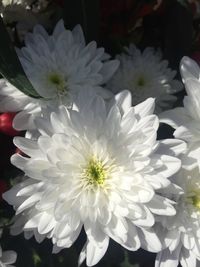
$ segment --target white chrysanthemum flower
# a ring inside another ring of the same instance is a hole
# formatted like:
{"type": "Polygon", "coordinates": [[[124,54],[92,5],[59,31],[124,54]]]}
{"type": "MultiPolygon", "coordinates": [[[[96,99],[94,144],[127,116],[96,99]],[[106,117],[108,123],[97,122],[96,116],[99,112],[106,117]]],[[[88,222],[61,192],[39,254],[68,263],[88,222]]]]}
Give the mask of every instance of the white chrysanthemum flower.
{"type": "Polygon", "coordinates": [[[1,4],[4,8],[5,7],[13,5],[22,5],[27,6],[28,4],[32,4],[30,3],[34,1],[32,0],[29,1],[25,0],[1,0],[0,2],[0,6],[1,4]]]}
{"type": "Polygon", "coordinates": [[[200,166],[200,71],[199,67],[196,62],[191,59],[187,57],[184,57],[181,62],[180,67],[181,74],[184,82],[187,94],[183,100],[184,106],[176,108],[172,110],[166,111],[160,115],[160,121],[166,123],[175,128],[174,136],[187,142],[188,144],[188,156],[191,160],[183,161],[183,167],[191,169],[198,165],[200,166]]]}
{"type": "MultiPolygon", "coordinates": [[[[162,251],[157,255],[155,267],[177,267],[180,261],[181,267],[196,267],[197,262],[195,261],[200,260],[200,173],[198,168],[189,171],[182,168],[180,172],[174,177],[173,182],[180,186],[183,190],[182,194],[174,195],[174,199],[175,199],[177,203],[176,207],[177,213],[173,218],[166,217],[162,223],[164,227],[158,228],[158,234],[164,238],[167,248],[162,251]]],[[[198,262],[199,267],[200,262],[198,262]]]]}
{"type": "Polygon", "coordinates": [[[34,26],[40,23],[47,28],[50,28],[52,24],[50,19],[54,10],[55,6],[49,6],[49,0],[0,0],[0,14],[3,18],[3,20],[7,27],[7,30],[13,42],[15,42],[16,38],[22,43],[26,34],[33,29],[34,26]]]}
{"type": "Polygon", "coordinates": [[[12,264],[16,262],[17,256],[16,252],[12,251],[8,250],[10,251],[2,251],[1,245],[0,247],[0,266],[3,267],[15,267],[12,264]]]}
{"type": "Polygon", "coordinates": [[[40,108],[48,105],[52,106],[56,106],[61,103],[65,105],[69,104],[74,101],[78,92],[82,90],[90,90],[107,98],[112,95],[109,91],[101,87],[109,80],[118,67],[119,63],[117,60],[108,60],[109,56],[105,53],[103,48],[97,48],[95,40],[86,45],[82,30],[78,24],[72,31],[66,30],[61,19],[57,24],[52,35],[49,36],[42,26],[38,25],[34,28],[33,33],[28,33],[25,39],[25,47],[18,51],[18,55],[26,74],[36,91],[43,98],[37,99],[32,99],[22,93],[4,80],[0,83],[2,100],[0,102],[0,111],[17,111],[24,110],[15,117],[14,123],[14,127],[19,130],[25,130],[32,125],[32,121],[34,114],[42,112],[40,108]]]}
{"type": "Polygon", "coordinates": [[[168,66],[167,60],[162,60],[160,51],[157,51],[152,48],[147,48],[142,52],[133,45],[132,44],[127,48],[125,48],[125,52],[117,56],[120,61],[120,66],[118,70],[108,84],[112,91],[116,93],[122,90],[127,89],[132,92],[132,96],[133,104],[137,104],[143,101],[149,97],[156,97],[156,111],[159,112],[163,109],[171,107],[176,98],[173,94],[183,89],[182,83],[175,79],[176,71],[171,70],[168,66]]]}
{"type": "Polygon", "coordinates": [[[38,140],[32,140],[21,137],[14,138],[14,142],[28,157],[17,154],[12,157],[12,163],[23,171],[26,175],[25,180],[4,194],[4,198],[16,209],[16,221],[12,228],[12,233],[17,234],[24,230],[27,239],[34,234],[39,243],[46,237],[51,238],[54,245],[54,252],[72,245],[78,237],[82,227],[86,231],[87,241],[80,255],[79,264],[86,258],[88,267],[94,265],[102,258],[106,251],[111,238],[126,248],[134,251],[141,247],[153,252],[161,250],[161,243],[152,229],[154,222],[154,215],[171,216],[175,215],[174,202],[164,197],[157,191],[168,186],[171,182],[167,179],[180,168],[180,160],[168,154],[180,152],[185,146],[184,142],[172,139],[161,141],[156,141],[159,122],[157,116],[152,114],[154,107],[154,100],[151,98],[135,107],[131,107],[131,94],[125,91],[115,97],[112,103],[108,104],[99,96],[90,97],[86,95],[79,98],[78,110],[68,110],[63,105],[56,111],[48,114],[47,109],[44,117],[36,118],[35,123],[40,134],[38,140]]]}

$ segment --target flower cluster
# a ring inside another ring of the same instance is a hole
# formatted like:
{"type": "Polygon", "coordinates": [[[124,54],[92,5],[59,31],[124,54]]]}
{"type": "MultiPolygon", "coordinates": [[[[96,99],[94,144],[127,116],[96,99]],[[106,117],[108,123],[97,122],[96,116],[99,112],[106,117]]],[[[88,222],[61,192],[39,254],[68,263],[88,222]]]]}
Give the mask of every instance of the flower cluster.
{"type": "MultiPolygon", "coordinates": [[[[166,123],[175,128],[174,137],[184,140],[187,144],[187,151],[181,156],[182,164],[181,170],[175,175],[173,180],[178,186],[182,188],[182,193],[180,196],[174,195],[173,197],[176,201],[177,205],[176,207],[177,211],[176,216],[171,220],[161,220],[157,226],[160,229],[166,248],[157,255],[156,266],[161,266],[175,264],[171,266],[177,266],[179,261],[183,267],[196,266],[196,261],[200,261],[200,241],[199,237],[200,221],[200,157],[199,153],[200,147],[199,135],[200,129],[199,130],[200,91],[199,93],[200,83],[199,79],[200,75],[200,70],[197,64],[192,59],[185,57],[181,60],[180,69],[183,81],[184,82],[187,94],[183,100],[184,106],[163,112],[160,116],[160,121],[166,123]]],[[[172,195],[171,192],[168,193],[172,195]]]]}
{"type": "MultiPolygon", "coordinates": [[[[63,21],[59,21],[51,36],[39,25],[35,26],[33,33],[28,33],[25,38],[25,46],[16,50],[25,73],[37,94],[37,98],[25,94],[4,78],[0,82],[0,112],[14,112],[13,128],[25,131],[25,137],[19,136],[14,138],[14,143],[21,152],[11,156],[11,163],[23,172],[21,179],[11,189],[4,193],[3,197],[16,211],[10,234],[17,235],[23,231],[26,239],[33,237],[40,243],[46,238],[53,240],[53,254],[72,246],[83,230],[87,236],[79,258],[79,266],[85,260],[88,267],[98,263],[107,251],[111,239],[130,251],[135,251],[142,248],[148,251],[157,253],[155,267],[177,267],[179,263],[184,267],[196,267],[196,261],[200,260],[200,115],[200,69],[190,58],[183,58],[181,64],[181,72],[187,93],[183,107],[161,112],[169,107],[176,98],[173,94],[183,89],[182,83],[175,78],[176,72],[170,69],[167,61],[161,59],[161,53],[147,47],[142,53],[133,45],[125,48],[125,52],[113,59],[93,41],[87,45],[81,28],[78,24],[72,31],[65,29],[63,21]],[[157,135],[160,121],[168,124],[175,128],[174,139],[158,140],[157,135]],[[160,113],[159,117],[154,113],[154,109],[160,113]]],[[[12,264],[15,260],[14,253],[8,261],[5,254],[0,251],[2,266],[12,264]]]]}

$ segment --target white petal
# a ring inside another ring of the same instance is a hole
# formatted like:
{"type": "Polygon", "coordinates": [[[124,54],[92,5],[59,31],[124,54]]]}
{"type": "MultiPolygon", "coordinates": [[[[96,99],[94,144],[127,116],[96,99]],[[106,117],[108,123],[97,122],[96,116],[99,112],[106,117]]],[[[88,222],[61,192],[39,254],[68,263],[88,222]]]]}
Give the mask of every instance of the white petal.
{"type": "Polygon", "coordinates": [[[140,227],[150,227],[154,225],[155,221],[153,214],[151,213],[149,209],[145,206],[143,207],[144,209],[146,214],[145,215],[143,218],[139,218],[139,219],[133,221],[135,225],[139,226],[140,227]]]}
{"type": "Polygon", "coordinates": [[[43,213],[42,217],[41,218],[38,226],[38,230],[39,234],[46,234],[50,231],[55,227],[56,223],[52,215],[51,215],[47,213],[43,213]]]}
{"type": "Polygon", "coordinates": [[[145,116],[151,115],[154,111],[155,105],[155,99],[153,98],[148,98],[148,99],[139,104],[134,107],[135,113],[139,115],[141,118],[145,116]]]}
{"type": "Polygon", "coordinates": [[[172,216],[176,214],[176,212],[175,208],[171,205],[170,201],[166,199],[161,196],[157,195],[156,194],[148,204],[148,206],[152,213],[160,215],[172,216]]]}
{"type": "Polygon", "coordinates": [[[16,252],[12,251],[6,251],[2,253],[2,256],[0,260],[5,264],[12,264],[16,262],[17,256],[16,252]]]}
{"type": "Polygon", "coordinates": [[[99,246],[101,246],[104,241],[104,240],[106,236],[104,232],[102,230],[100,224],[96,222],[96,223],[89,221],[91,220],[86,220],[84,223],[85,232],[86,232],[88,240],[90,241],[88,242],[92,242],[95,243],[99,246]]]}
{"type": "Polygon", "coordinates": [[[24,226],[24,229],[33,229],[38,227],[40,220],[42,216],[42,213],[38,213],[29,220],[28,220],[24,226]]]}
{"type": "Polygon", "coordinates": [[[165,155],[161,155],[161,160],[163,161],[164,165],[164,167],[162,171],[161,172],[162,175],[166,177],[169,177],[176,173],[180,168],[181,166],[181,160],[177,158],[165,155]]]}
{"type": "Polygon", "coordinates": [[[78,260],[78,267],[80,267],[86,258],[86,250],[87,242],[86,242],[83,247],[80,253],[78,260]]]}
{"type": "Polygon", "coordinates": [[[183,267],[196,267],[197,261],[196,257],[195,256],[192,252],[192,251],[185,249],[187,248],[182,247],[180,255],[180,262],[182,266],[183,267]]]}
{"type": "Polygon", "coordinates": [[[13,139],[13,143],[22,151],[29,156],[38,157],[40,154],[41,153],[38,148],[37,142],[33,140],[28,139],[21,137],[16,137],[13,139]]]}
{"type": "Polygon", "coordinates": [[[15,166],[21,169],[22,170],[23,170],[28,161],[28,158],[26,158],[18,154],[14,154],[11,158],[11,163],[15,166]]]}
{"type": "Polygon", "coordinates": [[[175,139],[167,139],[159,141],[159,146],[157,150],[156,149],[156,153],[161,154],[166,154],[172,156],[177,156],[181,154],[186,152],[187,146],[185,142],[181,140],[175,139]]]}
{"type": "Polygon", "coordinates": [[[138,228],[138,232],[141,243],[141,247],[146,250],[152,252],[158,252],[162,249],[162,245],[158,237],[154,231],[153,230],[153,229],[138,228]]]}
{"type": "Polygon", "coordinates": [[[113,215],[110,222],[108,224],[104,229],[106,234],[111,238],[116,241],[116,242],[120,244],[120,243],[124,243],[127,239],[127,235],[128,227],[126,220],[122,218],[118,218],[113,215]]]}
{"type": "Polygon", "coordinates": [[[36,193],[34,194],[30,197],[25,200],[18,208],[16,212],[16,214],[18,214],[22,212],[26,209],[32,206],[38,201],[40,200],[41,196],[41,194],[40,193],[36,193]]]}
{"type": "Polygon", "coordinates": [[[199,79],[200,70],[198,65],[195,61],[190,58],[185,56],[186,57],[183,57],[180,63],[180,70],[183,80],[183,82],[188,79],[191,78],[199,79]]]}
{"type": "Polygon", "coordinates": [[[199,164],[200,158],[200,149],[199,142],[195,142],[197,143],[194,143],[190,145],[188,150],[186,154],[184,154],[182,159],[183,163],[184,164],[188,164],[186,165],[190,168],[195,167],[198,162],[199,164]],[[188,163],[186,162],[187,160],[188,162],[188,163]],[[187,165],[190,164],[190,166],[187,165]]]}
{"type": "Polygon", "coordinates": [[[55,229],[55,234],[56,238],[61,239],[62,239],[68,236],[72,230],[72,229],[66,222],[62,222],[58,224],[55,229]]]}
{"type": "Polygon", "coordinates": [[[199,91],[200,85],[200,81],[193,79],[188,79],[185,81],[185,85],[188,96],[186,96],[184,100],[184,104],[185,108],[189,111],[190,116],[191,116],[194,118],[199,119],[200,117],[199,113],[200,107],[200,89],[199,91]],[[188,102],[186,101],[189,100],[188,102]]]}
{"type": "Polygon", "coordinates": [[[122,113],[122,114],[127,112],[131,106],[132,100],[131,93],[129,91],[125,90],[121,92],[116,95],[115,98],[116,102],[122,113]]]}
{"type": "MultiPolygon", "coordinates": [[[[156,258],[155,267],[176,267],[178,266],[180,254],[181,246],[178,246],[178,247],[175,251],[171,252],[170,253],[169,249],[166,249],[158,253],[156,258]]],[[[192,267],[191,265],[190,267],[192,267]]]]}
{"type": "Polygon", "coordinates": [[[108,81],[116,71],[119,66],[119,61],[117,60],[112,60],[108,62],[106,62],[104,63],[102,68],[100,72],[103,76],[102,84],[107,83],[105,82],[109,82],[108,81]]]}
{"type": "Polygon", "coordinates": [[[34,127],[34,118],[32,114],[25,111],[20,111],[14,118],[13,123],[13,127],[16,129],[21,131],[22,130],[27,130],[27,129],[29,130],[34,129],[35,125],[34,127]]]}
{"type": "Polygon", "coordinates": [[[72,32],[73,34],[74,41],[78,43],[83,45],[84,47],[85,45],[85,40],[84,35],[82,29],[80,25],[76,25],[73,30],[72,32]]]}
{"type": "Polygon", "coordinates": [[[104,255],[107,250],[109,243],[109,239],[106,235],[106,237],[101,247],[95,246],[92,242],[88,242],[86,249],[87,260],[86,258],[87,267],[88,266],[92,266],[98,263],[104,255]]]}
{"type": "Polygon", "coordinates": [[[128,221],[127,220],[128,227],[128,231],[127,238],[126,242],[120,244],[124,247],[129,250],[134,251],[138,250],[139,249],[141,244],[140,241],[139,236],[138,238],[137,228],[132,222],[128,221]]]}
{"type": "Polygon", "coordinates": [[[167,124],[176,129],[180,126],[183,125],[184,125],[190,121],[191,121],[191,117],[188,113],[186,109],[182,107],[179,107],[172,110],[169,110],[164,112],[159,115],[160,122],[166,123],[167,124]]]}

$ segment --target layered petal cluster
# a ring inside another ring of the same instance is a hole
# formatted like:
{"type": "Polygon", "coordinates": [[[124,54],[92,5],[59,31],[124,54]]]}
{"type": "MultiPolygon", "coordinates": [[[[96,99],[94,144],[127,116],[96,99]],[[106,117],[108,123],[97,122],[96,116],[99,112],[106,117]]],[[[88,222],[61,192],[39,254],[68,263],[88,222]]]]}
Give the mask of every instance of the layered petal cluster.
{"type": "Polygon", "coordinates": [[[99,94],[106,98],[110,97],[111,93],[102,87],[111,77],[118,67],[119,63],[118,60],[107,60],[111,57],[104,52],[104,48],[97,48],[96,42],[93,41],[86,45],[83,33],[81,28],[78,24],[72,31],[66,30],[61,19],[55,27],[52,35],[49,35],[42,26],[38,25],[34,27],[33,33],[28,33],[25,38],[25,47],[17,50],[20,61],[28,78],[41,98],[37,99],[33,99],[20,92],[14,87],[4,80],[2,80],[0,85],[1,89],[1,93],[0,112],[12,111],[16,112],[22,110],[16,117],[14,124],[15,128],[19,130],[25,130],[33,128],[32,120],[36,113],[41,114],[41,107],[48,106],[56,106],[59,104],[70,105],[74,100],[79,91],[87,90],[91,90],[95,93],[99,94]]]}
{"type": "Polygon", "coordinates": [[[157,255],[155,267],[177,267],[180,263],[182,267],[194,267],[199,266],[200,254],[200,175],[199,168],[195,168],[192,170],[187,170],[182,168],[180,172],[175,176],[173,180],[176,184],[182,188],[182,193],[178,195],[174,195],[177,204],[176,206],[177,214],[173,217],[166,217],[164,221],[161,218],[162,227],[158,226],[158,232],[159,236],[163,237],[165,242],[166,248],[157,255]]]}
{"type": "Polygon", "coordinates": [[[30,2],[34,2],[31,0],[3,0],[1,1],[3,6],[5,7],[11,5],[17,5],[22,4],[27,5],[32,3],[30,2]]]}
{"type": "Polygon", "coordinates": [[[162,56],[160,52],[148,47],[142,52],[138,49],[132,44],[128,47],[125,47],[125,52],[121,54],[116,57],[120,62],[120,66],[118,70],[110,81],[108,85],[111,89],[115,93],[125,89],[129,89],[132,93],[133,103],[137,104],[143,101],[149,97],[156,97],[156,111],[159,112],[164,109],[171,108],[173,103],[177,99],[173,94],[183,89],[182,85],[179,81],[175,79],[176,71],[171,70],[168,66],[168,60],[162,60],[162,56]]]}
{"type": "Polygon", "coordinates": [[[180,69],[183,81],[185,85],[187,96],[184,97],[183,103],[184,107],[180,107],[167,111],[163,112],[160,116],[160,121],[166,123],[175,128],[174,135],[175,137],[183,140],[188,143],[188,154],[186,162],[183,158],[183,166],[188,169],[192,169],[198,165],[200,166],[200,70],[198,65],[191,59],[185,56],[180,63],[180,69]]]}
{"type": "Polygon", "coordinates": [[[111,103],[107,103],[101,96],[87,97],[80,96],[76,109],[68,109],[62,106],[52,112],[45,111],[44,117],[34,119],[36,126],[40,134],[37,140],[33,140],[20,137],[14,138],[14,144],[28,156],[14,155],[11,162],[25,173],[24,181],[18,184],[3,195],[4,199],[16,209],[16,215],[15,222],[12,228],[12,233],[17,234],[24,230],[27,238],[34,235],[38,241],[42,241],[45,237],[51,238],[54,245],[54,252],[71,246],[79,236],[82,228],[86,232],[87,240],[79,259],[80,265],[85,258],[88,266],[95,265],[103,256],[107,250],[110,238],[117,242],[127,249],[134,251],[141,247],[153,252],[160,251],[162,247],[158,237],[152,229],[156,217],[171,216],[175,215],[174,201],[162,196],[160,190],[170,185],[169,177],[179,170],[181,163],[179,159],[173,156],[178,151],[182,151],[185,146],[184,142],[171,139],[156,141],[159,122],[157,116],[152,114],[154,109],[154,100],[150,98],[134,107],[131,106],[131,96],[129,92],[123,91],[114,98],[111,103]]]}
{"type": "Polygon", "coordinates": [[[11,264],[14,264],[16,262],[17,256],[16,252],[12,251],[2,251],[1,245],[0,247],[0,266],[3,267],[15,267],[11,264]]]}

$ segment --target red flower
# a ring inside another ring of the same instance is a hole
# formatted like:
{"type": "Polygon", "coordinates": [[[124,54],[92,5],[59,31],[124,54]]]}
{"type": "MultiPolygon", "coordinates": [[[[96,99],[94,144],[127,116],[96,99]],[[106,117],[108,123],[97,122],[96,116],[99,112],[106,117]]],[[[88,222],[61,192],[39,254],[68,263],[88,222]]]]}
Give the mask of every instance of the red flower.
{"type": "Polygon", "coordinates": [[[15,136],[19,134],[19,131],[15,130],[12,125],[14,117],[15,117],[16,113],[4,113],[0,115],[0,132],[1,132],[7,135],[11,136],[15,136]]]}

